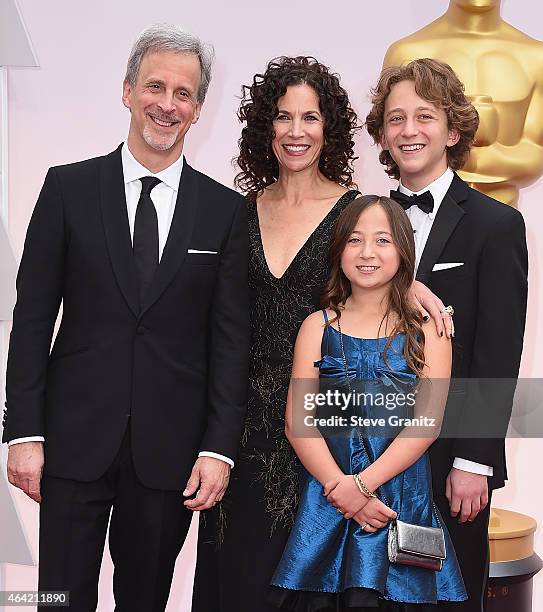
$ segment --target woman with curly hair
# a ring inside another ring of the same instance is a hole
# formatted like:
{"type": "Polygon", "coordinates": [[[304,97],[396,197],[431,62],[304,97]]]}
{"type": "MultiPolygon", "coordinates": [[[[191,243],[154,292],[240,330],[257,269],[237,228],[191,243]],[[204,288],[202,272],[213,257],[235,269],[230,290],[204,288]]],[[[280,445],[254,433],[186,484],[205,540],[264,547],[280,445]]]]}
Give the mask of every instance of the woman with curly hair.
{"type": "Polygon", "coordinates": [[[297,508],[300,466],[285,435],[284,414],[295,340],[301,321],[318,308],[328,274],[327,253],[332,229],[339,214],[357,195],[353,182],[353,136],[357,127],[357,117],[337,76],[312,57],[280,57],[269,62],[265,72],[254,77],[252,85],[244,87],[239,117],[244,124],[239,144],[237,185],[247,196],[251,248],[250,265],[252,348],[250,371],[248,415],[244,434],[229,488],[221,504],[201,517],[196,573],[193,598],[193,612],[263,612],[275,609],[266,603],[271,578],[284,549],[297,508]]]}

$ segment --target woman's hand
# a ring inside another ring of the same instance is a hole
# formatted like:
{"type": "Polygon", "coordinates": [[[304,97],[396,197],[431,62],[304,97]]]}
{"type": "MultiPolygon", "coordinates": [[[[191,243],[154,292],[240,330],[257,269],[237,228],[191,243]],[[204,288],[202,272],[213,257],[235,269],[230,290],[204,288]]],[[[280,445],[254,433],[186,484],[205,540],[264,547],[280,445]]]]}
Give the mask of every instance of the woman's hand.
{"type": "Polygon", "coordinates": [[[415,308],[419,310],[426,322],[431,316],[436,327],[438,335],[442,336],[445,331],[447,338],[454,337],[454,328],[453,319],[448,313],[444,312],[445,306],[439,297],[437,296],[421,282],[414,280],[410,288],[408,294],[409,300],[415,308]]]}
{"type": "Polygon", "coordinates": [[[352,475],[344,475],[339,478],[331,480],[325,483],[323,493],[326,497],[328,502],[332,504],[346,519],[350,519],[362,508],[368,503],[368,498],[360,492],[352,475]]]}
{"type": "Polygon", "coordinates": [[[390,520],[396,518],[397,513],[376,498],[371,498],[364,506],[364,507],[355,514],[353,518],[359,523],[363,530],[369,533],[373,533],[387,525],[390,520]]]}

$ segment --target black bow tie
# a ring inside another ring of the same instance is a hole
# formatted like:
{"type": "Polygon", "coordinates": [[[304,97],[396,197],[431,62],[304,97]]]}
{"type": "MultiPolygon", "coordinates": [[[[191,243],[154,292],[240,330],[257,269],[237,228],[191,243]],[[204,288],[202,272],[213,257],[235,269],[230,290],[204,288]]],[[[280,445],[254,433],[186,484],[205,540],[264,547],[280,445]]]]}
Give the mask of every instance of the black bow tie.
{"type": "Polygon", "coordinates": [[[390,193],[390,197],[400,204],[406,212],[411,206],[417,206],[424,212],[428,214],[432,212],[434,207],[434,202],[433,197],[430,191],[427,191],[419,195],[415,195],[409,196],[399,191],[392,190],[390,193]]]}

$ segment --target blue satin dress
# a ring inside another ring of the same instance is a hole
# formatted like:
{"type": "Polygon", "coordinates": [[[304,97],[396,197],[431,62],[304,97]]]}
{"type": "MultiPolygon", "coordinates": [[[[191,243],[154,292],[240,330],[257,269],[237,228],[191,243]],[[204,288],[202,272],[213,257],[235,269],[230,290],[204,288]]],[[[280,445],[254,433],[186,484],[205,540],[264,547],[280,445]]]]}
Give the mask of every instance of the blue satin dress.
{"type": "MultiPolygon", "coordinates": [[[[388,561],[386,527],[374,533],[364,532],[356,521],[344,519],[322,494],[324,488],[309,474],[302,493],[297,516],[283,555],[273,577],[271,601],[283,609],[308,610],[325,609],[310,601],[323,601],[324,594],[340,594],[342,606],[349,608],[382,607],[389,609],[411,610],[411,605],[394,608],[392,602],[404,602],[408,604],[435,604],[438,600],[462,601],[467,598],[461,574],[448,532],[444,526],[447,556],[440,572],[412,566],[393,564],[388,561]]],[[[411,387],[417,379],[403,357],[404,335],[392,338],[385,360],[383,354],[387,338],[363,339],[342,334],[349,379],[356,385],[363,385],[365,393],[396,393],[411,387]]],[[[379,488],[402,521],[420,525],[438,526],[432,499],[429,457],[425,454],[406,470],[379,488]]],[[[324,436],[332,454],[345,474],[359,472],[384,452],[394,437],[375,435],[353,426],[340,436],[324,436]]],[[[345,368],[341,350],[339,331],[327,325],[322,336],[322,359],[314,364],[319,367],[321,380],[328,384],[336,382],[345,384],[345,368]]],[[[367,417],[375,416],[377,410],[382,417],[383,409],[372,407],[366,403],[356,411],[367,417]]]]}

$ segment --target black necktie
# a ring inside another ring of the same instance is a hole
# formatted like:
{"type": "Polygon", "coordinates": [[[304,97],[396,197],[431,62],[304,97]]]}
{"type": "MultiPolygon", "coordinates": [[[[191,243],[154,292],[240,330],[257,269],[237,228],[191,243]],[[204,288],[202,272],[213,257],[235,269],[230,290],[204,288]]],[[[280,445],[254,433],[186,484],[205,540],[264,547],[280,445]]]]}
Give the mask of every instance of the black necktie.
{"type": "Polygon", "coordinates": [[[415,195],[409,196],[399,191],[394,190],[390,192],[390,197],[400,204],[406,212],[411,206],[417,206],[424,212],[428,214],[432,212],[434,207],[434,202],[433,197],[430,191],[427,191],[419,195],[415,195]]]}
{"type": "Polygon", "coordinates": [[[134,226],[133,245],[133,251],[136,270],[139,286],[140,304],[142,303],[143,297],[155,274],[159,260],[159,248],[158,221],[155,207],[150,196],[152,189],[161,182],[159,178],[147,176],[140,179],[142,186],[141,192],[137,207],[134,226]]]}

